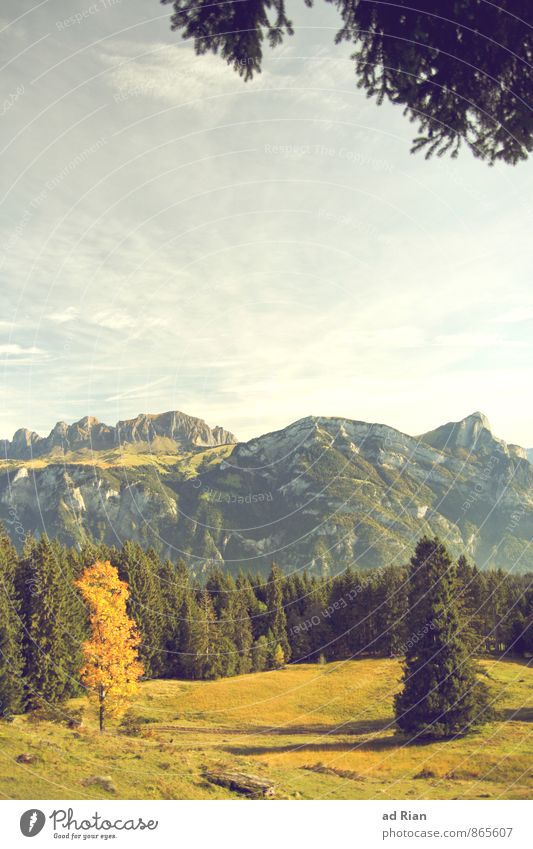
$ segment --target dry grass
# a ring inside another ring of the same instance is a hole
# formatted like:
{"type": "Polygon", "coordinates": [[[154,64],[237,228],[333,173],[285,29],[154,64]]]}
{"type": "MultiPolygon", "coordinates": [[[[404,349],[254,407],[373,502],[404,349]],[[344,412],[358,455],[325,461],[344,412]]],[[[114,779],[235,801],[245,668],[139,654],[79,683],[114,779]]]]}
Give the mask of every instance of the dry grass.
{"type": "Polygon", "coordinates": [[[76,700],[71,706],[84,708],[84,722],[77,731],[61,724],[18,716],[13,723],[0,723],[0,793],[9,798],[238,798],[231,791],[206,783],[202,771],[218,765],[263,776],[274,781],[280,798],[377,798],[381,799],[452,798],[530,798],[533,792],[532,669],[518,661],[483,661],[490,687],[498,699],[499,720],[464,739],[412,746],[393,731],[392,700],[400,674],[400,664],[394,660],[359,660],[340,664],[295,666],[279,671],[212,682],[157,681],[144,683],[133,710],[128,735],[115,728],[102,737],[97,732],[93,712],[85,700],[76,700]],[[36,757],[31,764],[20,764],[15,760],[22,752],[36,757]]]}
{"type": "Polygon", "coordinates": [[[234,448],[234,444],[217,446],[192,453],[188,452],[180,453],[172,439],[158,437],[149,444],[145,442],[124,445],[117,448],[99,451],[86,448],[65,453],[57,448],[45,456],[24,460],[0,459],[0,470],[5,471],[15,471],[21,468],[40,470],[54,464],[86,466],[105,469],[122,468],[154,467],[163,474],[178,465],[182,474],[194,476],[201,464],[206,468],[218,463],[230,455],[234,448]]]}

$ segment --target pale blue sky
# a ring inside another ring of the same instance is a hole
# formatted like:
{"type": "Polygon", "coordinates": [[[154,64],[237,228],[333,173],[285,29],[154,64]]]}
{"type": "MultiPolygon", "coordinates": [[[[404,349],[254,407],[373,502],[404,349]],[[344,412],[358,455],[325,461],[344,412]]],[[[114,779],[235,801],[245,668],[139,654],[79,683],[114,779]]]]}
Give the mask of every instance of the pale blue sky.
{"type": "Polygon", "coordinates": [[[496,433],[508,441],[533,446],[531,415],[531,329],[533,321],[531,219],[533,163],[489,169],[465,150],[459,160],[425,160],[408,152],[415,129],[392,105],[378,107],[356,88],[349,46],[334,47],[337,13],[323,3],[309,11],[298,0],[288,3],[298,34],[265,58],[263,75],[246,85],[218,57],[194,57],[190,46],[168,30],[170,9],[154,0],[3,2],[0,13],[2,107],[0,245],[2,287],[0,436],[8,437],[22,424],[46,433],[58,418],[72,421],[90,413],[110,422],[144,412],[178,409],[232,429],[241,439],[272,430],[310,413],[384,422],[414,434],[480,409],[487,414],[496,433]]]}

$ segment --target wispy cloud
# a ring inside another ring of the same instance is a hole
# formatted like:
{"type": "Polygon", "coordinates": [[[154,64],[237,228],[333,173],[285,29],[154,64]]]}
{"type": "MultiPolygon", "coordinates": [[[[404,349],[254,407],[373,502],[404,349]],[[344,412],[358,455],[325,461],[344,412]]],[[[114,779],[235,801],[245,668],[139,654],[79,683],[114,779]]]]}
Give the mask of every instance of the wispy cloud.
{"type": "Polygon", "coordinates": [[[234,73],[212,54],[206,54],[191,61],[191,47],[183,43],[169,44],[153,42],[142,43],[124,40],[114,40],[111,45],[96,48],[100,61],[111,69],[106,79],[117,96],[117,101],[138,97],[143,97],[175,105],[187,102],[199,109],[204,109],[204,100],[225,91],[238,88],[239,82],[234,73]]]}
{"type": "Polygon", "coordinates": [[[100,326],[100,327],[112,330],[122,330],[135,327],[137,322],[133,315],[127,313],[122,311],[102,311],[89,318],[93,323],[100,326]]]}
{"type": "Polygon", "coordinates": [[[15,343],[5,343],[0,345],[0,355],[13,356],[36,355],[42,355],[46,352],[35,346],[25,347],[15,343]]]}
{"type": "MultiPolygon", "coordinates": [[[[170,376],[165,376],[150,382],[135,386],[121,393],[109,396],[105,400],[109,402],[120,400],[142,399],[143,398],[149,397],[147,392],[157,386],[161,387],[164,384],[168,384],[171,380],[170,376]]],[[[154,393],[150,393],[150,397],[158,397],[158,393],[154,393]]]]}
{"type": "Polygon", "coordinates": [[[50,313],[45,316],[46,320],[61,324],[62,324],[74,321],[78,318],[80,313],[77,307],[70,306],[50,313]]]}

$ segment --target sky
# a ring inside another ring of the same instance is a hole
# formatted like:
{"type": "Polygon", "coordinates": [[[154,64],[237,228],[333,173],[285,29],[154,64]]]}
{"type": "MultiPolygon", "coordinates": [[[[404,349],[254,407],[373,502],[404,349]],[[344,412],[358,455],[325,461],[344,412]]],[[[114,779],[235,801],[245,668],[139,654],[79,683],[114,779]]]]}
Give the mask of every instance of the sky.
{"type": "Polygon", "coordinates": [[[425,159],[408,151],[417,128],[389,103],[379,107],[356,86],[350,45],[333,45],[339,19],[328,3],[309,10],[297,0],[287,3],[297,34],[265,56],[262,75],[245,84],[218,56],[195,56],[191,45],[169,30],[170,7],[153,0],[4,0],[0,9],[1,98],[0,299],[0,437],[10,438],[19,426],[46,434],[58,420],[75,421],[89,414],[109,423],[140,413],[177,409],[227,428],[243,440],[280,428],[308,414],[386,423],[413,435],[480,410],[488,416],[495,434],[510,442],[533,447],[531,375],[533,162],[490,168],[464,150],[458,159],[425,159]]]}

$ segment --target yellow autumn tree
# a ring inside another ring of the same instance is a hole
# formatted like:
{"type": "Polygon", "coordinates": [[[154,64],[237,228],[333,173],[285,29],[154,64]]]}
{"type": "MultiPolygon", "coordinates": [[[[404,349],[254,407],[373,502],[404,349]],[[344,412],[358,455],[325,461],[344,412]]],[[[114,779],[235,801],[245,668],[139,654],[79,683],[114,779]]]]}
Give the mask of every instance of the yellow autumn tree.
{"type": "Polygon", "coordinates": [[[127,583],[120,580],[117,569],[108,562],[97,562],[86,568],[80,578],[75,582],[88,605],[90,614],[91,638],[83,644],[84,664],[80,671],[83,682],[98,702],[100,732],[104,731],[107,717],[121,717],[127,708],[129,701],[138,689],[138,681],[144,670],[138,659],[138,649],[140,638],[135,622],[127,615],[126,604],[129,594],[127,583]]]}
{"type": "Polygon", "coordinates": [[[280,669],[284,666],[285,662],[285,658],[282,646],[278,643],[275,648],[274,655],[274,668],[280,669]]]}

